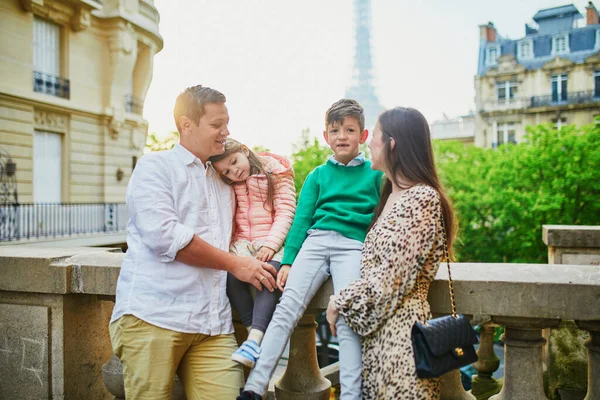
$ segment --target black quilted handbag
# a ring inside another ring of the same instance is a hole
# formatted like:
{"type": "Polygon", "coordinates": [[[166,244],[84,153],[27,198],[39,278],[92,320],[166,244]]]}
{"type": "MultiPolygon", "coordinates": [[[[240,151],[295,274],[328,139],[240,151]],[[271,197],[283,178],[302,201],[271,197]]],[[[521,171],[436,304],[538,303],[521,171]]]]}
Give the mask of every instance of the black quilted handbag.
{"type": "MultiPolygon", "coordinates": [[[[418,277],[416,285],[423,304],[423,322],[416,322],[412,329],[412,342],[417,374],[418,378],[427,378],[438,377],[450,371],[476,362],[478,358],[473,345],[478,342],[477,336],[468,319],[463,315],[456,313],[456,306],[450,268],[450,263],[446,239],[444,237],[444,255],[448,268],[448,280],[452,310],[450,315],[428,320],[425,311],[426,294],[422,291],[418,277]]],[[[440,212],[442,219],[442,229],[445,235],[443,216],[440,212]]]]}

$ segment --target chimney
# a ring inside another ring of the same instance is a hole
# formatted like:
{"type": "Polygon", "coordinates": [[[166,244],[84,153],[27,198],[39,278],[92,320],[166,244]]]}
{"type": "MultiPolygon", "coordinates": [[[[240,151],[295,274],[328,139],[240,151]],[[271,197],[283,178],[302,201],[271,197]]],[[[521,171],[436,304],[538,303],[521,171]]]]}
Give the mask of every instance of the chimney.
{"type": "Polygon", "coordinates": [[[488,24],[486,25],[481,25],[479,26],[480,30],[480,38],[484,39],[485,42],[496,42],[497,40],[497,32],[492,22],[488,22],[488,24]]]}
{"type": "Polygon", "coordinates": [[[592,2],[593,1],[589,1],[587,6],[586,9],[586,21],[587,25],[595,25],[599,24],[600,20],[599,14],[598,11],[592,2]]]}

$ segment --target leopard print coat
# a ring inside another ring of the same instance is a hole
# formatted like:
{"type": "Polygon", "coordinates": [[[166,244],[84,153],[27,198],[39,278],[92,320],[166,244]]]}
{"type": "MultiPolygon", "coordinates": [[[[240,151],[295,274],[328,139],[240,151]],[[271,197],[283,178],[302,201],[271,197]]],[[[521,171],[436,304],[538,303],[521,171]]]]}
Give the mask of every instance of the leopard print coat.
{"type": "MultiPolygon", "coordinates": [[[[364,400],[402,399],[411,400],[440,399],[439,379],[417,379],[411,339],[411,329],[415,322],[423,319],[423,304],[417,292],[415,284],[418,276],[423,291],[428,289],[437,272],[443,253],[444,236],[442,227],[440,202],[436,191],[429,186],[419,185],[406,190],[395,202],[389,212],[379,218],[366,237],[362,254],[361,279],[354,282],[336,296],[335,305],[347,324],[361,336],[363,364],[362,376],[363,382],[362,394],[364,400]]],[[[429,317],[429,304],[425,304],[425,311],[429,317]]]]}

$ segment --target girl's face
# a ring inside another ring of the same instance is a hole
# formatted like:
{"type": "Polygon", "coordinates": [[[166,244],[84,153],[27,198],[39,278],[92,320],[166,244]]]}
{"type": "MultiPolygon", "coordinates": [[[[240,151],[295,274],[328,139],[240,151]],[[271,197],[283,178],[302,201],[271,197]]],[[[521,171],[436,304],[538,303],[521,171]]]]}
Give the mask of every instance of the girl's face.
{"type": "Polygon", "coordinates": [[[250,174],[250,163],[248,157],[248,149],[241,150],[243,151],[233,153],[223,159],[212,164],[216,171],[223,176],[234,182],[241,182],[246,180],[250,174]]]}
{"type": "Polygon", "coordinates": [[[376,170],[380,170],[384,172],[386,167],[385,160],[385,146],[383,133],[380,126],[379,121],[374,128],[373,135],[370,141],[368,146],[371,153],[372,169],[376,170]]]}

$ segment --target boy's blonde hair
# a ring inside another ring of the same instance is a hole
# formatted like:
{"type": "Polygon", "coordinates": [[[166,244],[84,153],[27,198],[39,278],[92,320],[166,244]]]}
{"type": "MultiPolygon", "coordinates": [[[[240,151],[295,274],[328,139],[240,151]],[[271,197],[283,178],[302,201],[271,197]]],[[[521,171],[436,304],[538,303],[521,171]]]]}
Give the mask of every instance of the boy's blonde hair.
{"type": "Polygon", "coordinates": [[[182,116],[186,116],[198,126],[200,119],[204,113],[204,105],[208,103],[217,103],[221,104],[226,102],[226,98],[224,94],[214,89],[200,85],[188,87],[177,97],[174,108],[174,117],[177,128],[180,134],[182,133],[179,121],[182,116]]]}
{"type": "Polygon", "coordinates": [[[327,111],[325,117],[325,129],[327,130],[329,126],[335,123],[343,123],[344,118],[349,117],[353,117],[357,119],[361,133],[364,129],[365,123],[364,111],[361,105],[356,100],[348,99],[342,99],[330,105],[332,106],[327,111]]]}
{"type": "MultiPolygon", "coordinates": [[[[265,175],[267,179],[267,197],[263,203],[265,210],[270,211],[274,214],[274,190],[273,177],[271,176],[271,172],[266,170],[259,156],[251,149],[234,139],[228,138],[225,144],[225,149],[224,153],[210,157],[209,160],[212,163],[220,161],[224,159],[230,155],[239,152],[243,154],[244,150],[248,151],[248,158],[250,166],[250,175],[261,173],[265,175]]],[[[222,180],[229,185],[233,184],[233,181],[226,177],[221,175],[222,180]]]]}

